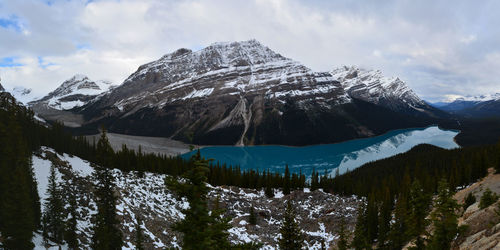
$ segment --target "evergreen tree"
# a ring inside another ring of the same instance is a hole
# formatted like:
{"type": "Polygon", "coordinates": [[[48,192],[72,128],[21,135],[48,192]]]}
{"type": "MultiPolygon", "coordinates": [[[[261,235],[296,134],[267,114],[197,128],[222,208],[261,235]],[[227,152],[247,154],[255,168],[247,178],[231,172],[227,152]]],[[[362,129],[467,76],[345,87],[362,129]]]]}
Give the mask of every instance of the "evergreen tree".
{"type": "Polygon", "coordinates": [[[344,218],[342,217],[340,221],[340,222],[337,233],[339,237],[337,244],[337,249],[340,250],[347,250],[349,246],[348,237],[349,239],[349,234],[346,229],[346,224],[344,218]]]}
{"type": "MultiPolygon", "coordinates": [[[[215,209],[210,216],[207,201],[208,188],[205,183],[207,180],[206,176],[209,171],[208,166],[209,162],[201,158],[199,150],[193,157],[194,163],[194,167],[184,173],[182,176],[185,180],[184,182],[179,182],[172,177],[166,177],[166,184],[169,189],[174,192],[180,197],[185,197],[190,205],[188,209],[182,210],[185,215],[184,219],[176,223],[172,226],[173,230],[183,233],[183,240],[182,247],[185,249],[224,249],[230,246],[227,238],[228,220],[222,217],[222,213],[220,209],[215,209]]],[[[218,206],[218,202],[215,204],[218,206]]]]}
{"type": "MultiPolygon", "coordinates": [[[[111,170],[105,167],[104,168],[95,166],[94,178],[95,178],[97,182],[94,193],[98,209],[98,212],[95,217],[95,223],[93,229],[94,233],[92,237],[92,249],[105,249],[109,250],[114,249],[121,249],[123,244],[122,237],[122,233],[119,228],[120,223],[117,217],[116,210],[116,198],[114,192],[115,188],[114,179],[111,170]]],[[[97,145],[97,150],[96,161],[105,166],[111,166],[113,151],[106,136],[104,129],[97,145]]]]}
{"type": "Polygon", "coordinates": [[[431,219],[433,223],[434,232],[430,239],[429,245],[428,249],[450,249],[451,242],[456,236],[458,232],[458,216],[455,211],[459,207],[456,201],[453,197],[453,192],[449,188],[448,183],[443,179],[439,184],[438,189],[438,193],[437,198],[434,205],[434,210],[431,214],[431,219]]]}
{"type": "Polygon", "coordinates": [[[318,174],[313,167],[313,171],[311,177],[311,191],[313,191],[317,190],[319,185],[318,174]]]}
{"type": "Polygon", "coordinates": [[[497,194],[492,192],[488,187],[484,192],[480,199],[479,208],[482,209],[488,207],[494,203],[498,200],[498,198],[497,194]]]}
{"type": "Polygon", "coordinates": [[[405,193],[401,193],[398,198],[396,204],[394,212],[394,222],[391,227],[389,234],[389,240],[388,244],[390,249],[400,249],[404,246],[407,241],[407,236],[408,224],[407,226],[408,207],[406,195],[405,193]]]}
{"type": "Polygon", "coordinates": [[[408,238],[415,238],[415,249],[425,249],[425,244],[424,240],[421,236],[424,232],[429,223],[426,217],[428,213],[430,200],[430,196],[425,194],[419,181],[415,180],[412,184],[410,191],[409,201],[408,228],[408,238]]]}
{"type": "Polygon", "coordinates": [[[476,198],[472,193],[471,191],[466,197],[464,201],[463,207],[464,213],[467,209],[467,208],[476,202],[476,198]]]}
{"type": "Polygon", "coordinates": [[[137,219],[135,229],[136,230],[135,243],[136,250],[144,250],[143,243],[144,239],[142,229],[141,227],[142,221],[139,215],[138,214],[137,219]]]}
{"type": "Polygon", "coordinates": [[[392,218],[392,213],[391,215],[393,203],[392,198],[388,189],[389,188],[386,188],[384,198],[380,207],[379,214],[379,219],[378,242],[378,246],[379,248],[383,248],[385,247],[388,236],[390,229],[390,222],[392,218]]]}
{"type": "Polygon", "coordinates": [[[290,194],[290,172],[288,166],[289,165],[286,165],[284,177],[283,192],[284,195],[286,195],[290,194]]]}
{"type": "Polygon", "coordinates": [[[367,221],[367,205],[365,204],[361,204],[358,209],[358,213],[354,235],[353,241],[351,243],[351,247],[357,249],[371,249],[371,245],[370,245],[368,237],[369,237],[367,221]]]}
{"type": "Polygon", "coordinates": [[[266,197],[271,198],[275,197],[274,196],[274,191],[273,189],[271,176],[269,172],[269,170],[267,170],[266,181],[265,193],[266,197]]]}
{"type": "Polygon", "coordinates": [[[249,218],[249,223],[252,225],[256,225],[257,223],[257,219],[254,209],[253,204],[250,208],[249,215],[250,213],[249,218]]]}
{"type": "Polygon", "coordinates": [[[44,206],[45,207],[43,215],[43,235],[47,243],[48,238],[49,239],[56,243],[61,244],[63,240],[64,232],[63,204],[61,191],[57,183],[55,169],[55,167],[52,163],[50,170],[50,174],[48,178],[48,184],[46,193],[47,197],[44,206]]]}
{"type": "Polygon", "coordinates": [[[292,206],[291,200],[288,200],[287,203],[284,215],[283,216],[283,221],[280,230],[281,235],[279,241],[279,245],[280,249],[287,250],[291,250],[302,249],[303,243],[304,242],[303,235],[300,228],[298,224],[295,220],[295,212],[292,206]]]}
{"type": "Polygon", "coordinates": [[[76,207],[77,209],[76,199],[74,194],[74,190],[72,190],[69,194],[68,202],[69,204],[69,210],[68,212],[71,217],[66,221],[66,226],[64,238],[68,246],[68,248],[73,250],[78,249],[77,228],[77,216],[76,207]]]}

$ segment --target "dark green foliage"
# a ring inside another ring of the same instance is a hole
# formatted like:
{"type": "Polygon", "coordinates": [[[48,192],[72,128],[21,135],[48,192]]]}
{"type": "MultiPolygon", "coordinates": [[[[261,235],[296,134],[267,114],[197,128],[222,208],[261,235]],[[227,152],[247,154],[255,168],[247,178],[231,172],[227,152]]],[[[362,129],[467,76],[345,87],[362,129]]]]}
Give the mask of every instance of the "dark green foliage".
{"type": "Polygon", "coordinates": [[[290,194],[290,188],[291,190],[290,183],[290,172],[288,166],[289,165],[286,165],[284,177],[283,192],[284,195],[286,195],[290,194]]]}
{"type": "Polygon", "coordinates": [[[450,249],[451,241],[455,238],[458,233],[458,216],[455,211],[459,208],[457,202],[453,198],[453,192],[449,188],[449,184],[443,179],[439,184],[437,198],[434,204],[434,210],[431,214],[431,218],[434,230],[433,235],[430,237],[428,247],[430,249],[450,249]]]}
{"type": "Polygon", "coordinates": [[[77,215],[78,217],[76,210],[77,207],[76,198],[74,194],[75,190],[70,190],[69,195],[68,201],[69,205],[68,213],[70,217],[66,222],[64,239],[67,244],[69,249],[75,250],[78,249],[77,228],[77,215]]]}
{"type": "Polygon", "coordinates": [[[358,211],[356,226],[354,233],[354,237],[351,243],[351,247],[357,249],[371,249],[371,246],[369,237],[367,215],[367,204],[363,204],[359,206],[358,211]]]}
{"type": "Polygon", "coordinates": [[[207,201],[208,188],[205,184],[207,180],[206,174],[209,170],[207,160],[201,159],[199,152],[193,156],[195,167],[181,175],[186,181],[181,183],[172,177],[167,177],[166,184],[168,188],[180,197],[185,197],[190,205],[188,209],[182,210],[186,217],[172,226],[173,230],[183,233],[183,242],[182,247],[185,249],[226,249],[231,246],[227,238],[228,235],[227,230],[230,228],[229,223],[229,219],[222,217],[222,210],[218,208],[218,201],[210,216],[207,201]]]}
{"type": "Polygon", "coordinates": [[[63,241],[64,231],[63,204],[62,196],[61,191],[57,183],[55,170],[55,166],[53,164],[50,169],[50,172],[46,194],[47,194],[47,198],[44,204],[44,208],[45,207],[42,219],[43,227],[43,234],[45,241],[50,240],[56,243],[61,244],[63,241]]]}
{"type": "Polygon", "coordinates": [[[319,182],[318,177],[319,177],[317,172],[316,172],[314,168],[312,173],[310,187],[311,191],[314,191],[318,189],[319,187],[319,182]]]}
{"type": "Polygon", "coordinates": [[[37,146],[37,134],[32,112],[24,107],[17,105],[16,100],[5,91],[0,94],[0,232],[4,241],[0,243],[5,249],[29,249],[33,248],[32,238],[34,230],[39,228],[41,219],[40,204],[36,183],[31,165],[31,153],[37,146]]]}
{"type": "Polygon", "coordinates": [[[378,233],[378,248],[382,248],[386,247],[386,243],[389,235],[390,227],[390,222],[392,218],[392,214],[393,200],[389,193],[388,189],[386,189],[385,194],[379,209],[378,226],[379,224],[378,233]]]}
{"type": "Polygon", "coordinates": [[[138,215],[135,228],[136,232],[135,233],[135,244],[136,250],[144,250],[143,244],[144,238],[141,226],[142,222],[141,218],[138,215]]]}
{"type": "Polygon", "coordinates": [[[349,239],[349,234],[346,230],[346,223],[343,217],[342,217],[340,221],[340,223],[338,227],[337,233],[339,237],[338,241],[337,242],[337,249],[340,250],[347,250],[349,246],[348,237],[349,239]]]}
{"type": "Polygon", "coordinates": [[[498,195],[490,190],[488,187],[484,192],[480,199],[479,208],[482,209],[487,208],[498,200],[498,195]]]}
{"type": "Polygon", "coordinates": [[[390,231],[388,237],[388,243],[389,249],[400,249],[404,246],[408,239],[407,234],[408,227],[407,223],[408,219],[408,211],[407,194],[403,192],[400,193],[395,206],[394,213],[394,222],[391,226],[390,231]]]}
{"type": "Polygon", "coordinates": [[[295,213],[291,200],[288,200],[285,211],[283,217],[283,221],[280,230],[281,235],[279,239],[279,245],[280,249],[289,250],[293,250],[302,249],[304,240],[303,235],[300,228],[298,224],[295,220],[295,213]]]}
{"type": "Polygon", "coordinates": [[[424,193],[423,189],[418,180],[415,180],[412,184],[409,195],[409,202],[408,225],[408,229],[407,233],[409,238],[415,239],[414,242],[415,246],[414,249],[425,249],[425,244],[424,240],[421,236],[425,231],[426,227],[429,225],[429,221],[426,218],[430,208],[431,197],[428,194],[424,193]]]}
{"type": "MultiPolygon", "coordinates": [[[[95,218],[95,223],[93,229],[94,233],[92,237],[92,249],[121,249],[123,244],[122,239],[122,233],[119,228],[120,222],[118,219],[115,208],[116,204],[116,198],[114,193],[115,189],[114,179],[110,169],[98,167],[96,165],[95,170],[94,177],[97,181],[94,194],[95,194],[98,212],[95,218]]],[[[97,162],[104,164],[109,164],[111,160],[109,156],[113,151],[106,136],[105,132],[103,132],[97,146],[97,154],[96,156],[97,162]]]]}
{"type": "Polygon", "coordinates": [[[252,205],[249,212],[249,223],[252,225],[256,225],[257,223],[257,219],[254,209],[253,205],[252,205]]]}
{"type": "Polygon", "coordinates": [[[469,206],[473,205],[476,201],[476,198],[472,193],[471,191],[466,197],[464,201],[463,208],[464,212],[466,211],[469,206]]]}

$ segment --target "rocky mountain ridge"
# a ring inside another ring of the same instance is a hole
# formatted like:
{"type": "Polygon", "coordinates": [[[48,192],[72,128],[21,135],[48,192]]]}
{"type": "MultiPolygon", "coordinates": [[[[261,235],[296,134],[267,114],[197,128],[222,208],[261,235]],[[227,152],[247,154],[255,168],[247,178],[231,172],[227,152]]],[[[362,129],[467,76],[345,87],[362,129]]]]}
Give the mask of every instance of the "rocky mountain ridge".
{"type": "Polygon", "coordinates": [[[330,72],[316,72],[301,64],[277,53],[255,40],[238,42],[216,43],[195,52],[188,49],[180,49],[164,56],[158,60],[141,66],[119,86],[91,100],[81,107],[73,110],[67,115],[58,115],[54,117],[81,127],[79,131],[95,131],[104,124],[111,132],[134,135],[166,137],[192,144],[252,145],[269,144],[303,145],[334,142],[380,134],[392,129],[430,125],[440,115],[439,111],[427,105],[399,78],[385,78],[380,71],[367,71],[354,68],[340,68],[330,72]]]}
{"type": "Polygon", "coordinates": [[[112,83],[108,81],[93,81],[84,75],[78,74],[63,82],[58,88],[42,98],[29,103],[30,106],[38,106],[42,105],[53,109],[62,110],[67,110],[84,105],[90,100],[113,87],[112,83]]]}
{"type": "Polygon", "coordinates": [[[500,116],[500,93],[496,93],[494,94],[490,94],[475,96],[469,96],[461,97],[457,98],[451,102],[442,104],[439,108],[448,112],[468,117],[481,117],[496,116],[500,116]]]}

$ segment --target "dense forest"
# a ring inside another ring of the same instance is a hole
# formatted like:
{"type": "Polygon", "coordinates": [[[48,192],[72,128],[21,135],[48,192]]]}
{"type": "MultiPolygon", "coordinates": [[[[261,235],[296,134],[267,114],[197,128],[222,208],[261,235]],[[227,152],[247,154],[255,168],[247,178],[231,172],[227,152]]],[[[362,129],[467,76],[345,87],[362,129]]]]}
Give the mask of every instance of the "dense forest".
{"type": "MultiPolygon", "coordinates": [[[[284,194],[306,187],[342,195],[354,195],[365,197],[365,205],[360,208],[355,232],[350,246],[357,249],[368,249],[376,247],[382,249],[398,249],[410,241],[422,248],[438,249],[449,248],[450,237],[456,235],[459,231],[454,221],[444,221],[439,218],[456,218],[456,202],[450,198],[454,191],[487,175],[489,167],[495,167],[500,171],[500,146],[493,145],[469,147],[447,150],[428,145],[419,145],[408,152],[386,159],[370,163],[342,175],[328,176],[314,172],[309,183],[304,174],[291,174],[287,167],[284,175],[268,172],[242,171],[238,168],[205,160],[198,153],[191,160],[132,151],[125,146],[118,152],[112,151],[104,131],[99,142],[89,142],[82,137],[75,137],[68,133],[62,125],[56,123],[47,126],[37,122],[32,111],[17,103],[8,93],[2,93],[0,97],[0,183],[0,239],[5,249],[30,249],[34,246],[31,240],[34,231],[44,231],[44,236],[55,242],[76,242],[68,229],[75,223],[70,221],[64,222],[65,228],[58,226],[63,219],[56,217],[63,201],[57,196],[58,192],[49,179],[50,199],[43,204],[46,212],[42,215],[40,208],[41,204],[31,164],[31,155],[42,146],[48,146],[59,152],[72,154],[101,166],[96,173],[97,184],[96,191],[98,210],[95,232],[103,232],[94,236],[95,248],[108,248],[112,245],[119,246],[121,242],[113,210],[115,199],[112,194],[113,184],[108,169],[116,168],[125,171],[149,172],[165,174],[173,177],[196,178],[214,186],[225,185],[256,189],[264,189],[267,196],[272,197],[276,188],[282,189],[284,194]],[[425,239],[419,237],[432,222],[436,232],[425,239]]],[[[204,206],[202,215],[214,229],[202,237],[215,233],[222,241],[202,244],[227,244],[225,232],[228,223],[222,218],[206,217],[207,201],[195,198],[191,201],[204,206]]],[[[286,224],[294,244],[300,244],[299,229],[292,219],[293,211],[287,208],[288,220],[286,224]]],[[[190,187],[177,184],[172,179],[168,182],[171,189],[185,197],[190,187]]],[[[349,238],[346,232],[340,232],[342,245],[347,247],[349,238]]],[[[180,232],[188,233],[192,231],[181,223],[176,225],[180,232]]],[[[256,248],[258,244],[236,246],[242,248],[256,248]]],[[[206,197],[206,187],[201,185],[201,195],[206,197]]],[[[291,244],[285,238],[282,244],[291,244]]],[[[72,201],[68,200],[70,211],[72,201]]],[[[218,215],[222,212],[214,210],[218,215]]]]}

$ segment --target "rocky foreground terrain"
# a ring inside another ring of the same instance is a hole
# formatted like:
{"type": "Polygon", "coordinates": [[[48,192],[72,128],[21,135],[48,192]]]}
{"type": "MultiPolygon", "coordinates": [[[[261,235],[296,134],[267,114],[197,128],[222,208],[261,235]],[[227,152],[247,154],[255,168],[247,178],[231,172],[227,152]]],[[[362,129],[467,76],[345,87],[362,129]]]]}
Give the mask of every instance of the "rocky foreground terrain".
{"type": "Polygon", "coordinates": [[[482,195],[487,188],[500,195],[500,174],[494,174],[494,170],[490,168],[490,174],[482,180],[460,191],[454,196],[461,204],[469,193],[471,193],[476,197],[476,203],[475,203],[467,208],[459,219],[459,226],[466,226],[465,232],[455,240],[453,249],[500,249],[500,213],[499,202],[497,202],[484,209],[479,209],[479,202],[482,195]]]}
{"type": "MultiPolygon", "coordinates": [[[[252,242],[260,242],[264,244],[263,249],[276,249],[279,229],[286,201],[292,198],[297,214],[297,219],[304,233],[307,248],[320,250],[322,243],[327,247],[333,246],[338,238],[336,234],[338,224],[341,218],[346,219],[348,232],[354,230],[356,211],[361,201],[355,197],[342,197],[317,190],[312,192],[306,189],[302,191],[296,191],[289,195],[285,196],[278,190],[275,194],[275,198],[269,199],[265,196],[263,191],[244,189],[232,187],[212,187],[209,196],[213,201],[219,196],[220,207],[227,209],[225,215],[232,218],[231,223],[233,227],[229,231],[231,241],[235,243],[252,242]],[[252,205],[257,215],[257,225],[249,225],[249,210],[252,205]]],[[[177,247],[181,244],[182,235],[172,231],[170,225],[184,216],[180,210],[188,206],[187,202],[177,199],[164,185],[164,175],[146,173],[142,178],[133,172],[127,173],[115,169],[113,173],[117,187],[115,193],[119,199],[116,208],[120,218],[124,237],[125,249],[134,249],[136,219],[139,214],[143,222],[142,227],[145,237],[145,249],[162,249],[172,247],[177,247]]],[[[96,206],[92,192],[94,180],[92,176],[93,168],[91,164],[77,157],[73,157],[66,154],[61,155],[48,148],[43,148],[33,156],[33,165],[41,198],[44,200],[50,167],[53,163],[56,169],[58,182],[65,193],[76,193],[78,206],[78,231],[79,241],[83,248],[88,248],[92,232],[92,219],[96,211],[96,206]]]]}

